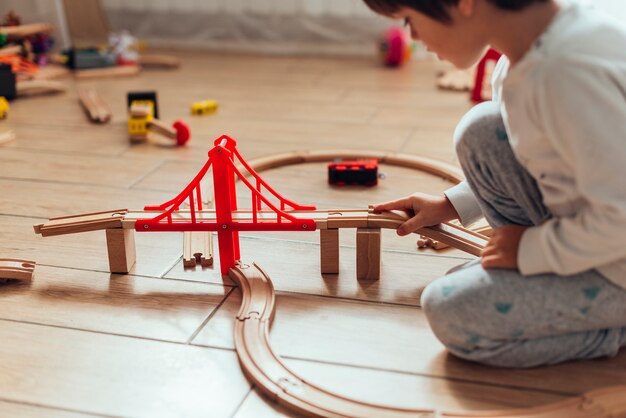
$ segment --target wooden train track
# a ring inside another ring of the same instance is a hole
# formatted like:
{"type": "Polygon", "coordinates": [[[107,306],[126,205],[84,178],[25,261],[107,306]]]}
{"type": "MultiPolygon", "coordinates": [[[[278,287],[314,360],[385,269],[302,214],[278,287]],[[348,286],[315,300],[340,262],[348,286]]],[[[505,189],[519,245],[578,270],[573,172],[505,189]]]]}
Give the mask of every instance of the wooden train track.
{"type": "MultiPolygon", "coordinates": [[[[576,397],[541,407],[500,411],[445,412],[433,408],[421,409],[397,408],[353,400],[311,384],[286,367],[270,345],[269,334],[275,311],[275,295],[271,279],[256,265],[241,264],[229,271],[229,276],[241,288],[243,300],[235,323],[235,346],[244,372],[251,381],[271,399],[305,415],[318,417],[401,418],[407,417],[424,418],[448,417],[453,418],[476,418],[480,417],[503,418],[593,418],[626,417],[626,386],[618,386],[591,391],[576,397]]],[[[448,164],[410,155],[369,151],[330,151],[294,152],[254,160],[249,163],[256,171],[299,163],[331,161],[337,158],[376,158],[383,163],[411,168],[437,175],[454,183],[460,182],[463,177],[459,169],[448,164]]],[[[34,226],[36,233],[48,236],[104,229],[128,230],[134,228],[137,219],[153,216],[158,213],[122,209],[89,214],[51,219],[49,223],[34,226]]],[[[315,220],[317,229],[364,228],[395,228],[407,219],[409,215],[399,212],[376,213],[371,210],[341,210],[302,212],[298,214],[315,220]]],[[[424,228],[416,232],[478,256],[486,242],[486,236],[451,224],[443,224],[433,227],[424,228]]],[[[215,212],[208,210],[195,215],[201,220],[215,220],[215,212]]],[[[233,219],[241,221],[251,218],[249,212],[238,210],[233,219]]],[[[173,218],[185,221],[189,219],[189,212],[178,211],[173,218]]],[[[263,216],[274,217],[275,213],[268,213],[263,216]]]]}
{"type": "Polygon", "coordinates": [[[92,122],[105,124],[109,122],[112,116],[112,113],[110,109],[95,89],[80,88],[78,92],[80,102],[89,118],[92,122]]]}
{"type": "Polygon", "coordinates": [[[335,150],[296,151],[273,155],[250,160],[248,163],[255,171],[260,172],[265,170],[284,166],[304,163],[325,162],[331,162],[337,159],[376,159],[382,164],[409,168],[435,175],[456,184],[463,180],[464,176],[460,168],[450,164],[428,158],[410,154],[369,150],[335,150]]]}
{"type": "Polygon", "coordinates": [[[0,258],[0,280],[31,280],[36,263],[33,261],[17,259],[0,258]]]}
{"type": "Polygon", "coordinates": [[[261,391],[272,400],[307,416],[346,418],[432,418],[441,417],[460,418],[481,417],[506,418],[609,418],[626,416],[626,386],[619,386],[597,390],[569,399],[544,406],[524,409],[493,411],[451,412],[439,411],[435,409],[419,409],[397,408],[349,399],[310,383],[289,369],[271,347],[269,337],[270,328],[275,312],[275,294],[271,280],[263,270],[255,264],[242,264],[230,270],[229,276],[242,290],[242,304],[236,318],[235,329],[235,347],[244,373],[255,385],[261,391]]]}
{"type": "MultiPolygon", "coordinates": [[[[125,209],[56,218],[51,218],[49,223],[34,225],[35,233],[40,234],[44,237],[110,229],[134,229],[136,220],[156,216],[160,212],[140,211],[129,211],[125,209]]],[[[395,229],[409,218],[407,214],[395,211],[378,213],[371,210],[349,209],[339,210],[293,211],[288,212],[297,217],[315,219],[316,229],[371,228],[395,229]]],[[[484,236],[461,227],[449,224],[442,224],[435,226],[421,228],[415,232],[446,243],[451,246],[477,256],[488,241],[484,236]]],[[[196,221],[216,222],[215,210],[204,210],[195,213],[196,221]]],[[[233,213],[233,220],[241,222],[251,222],[253,218],[252,211],[242,210],[233,213]]],[[[178,210],[173,215],[173,222],[189,222],[191,218],[190,212],[186,210],[178,210]]],[[[276,213],[272,211],[261,211],[256,213],[259,220],[265,219],[270,220],[276,217],[276,213]]]]}

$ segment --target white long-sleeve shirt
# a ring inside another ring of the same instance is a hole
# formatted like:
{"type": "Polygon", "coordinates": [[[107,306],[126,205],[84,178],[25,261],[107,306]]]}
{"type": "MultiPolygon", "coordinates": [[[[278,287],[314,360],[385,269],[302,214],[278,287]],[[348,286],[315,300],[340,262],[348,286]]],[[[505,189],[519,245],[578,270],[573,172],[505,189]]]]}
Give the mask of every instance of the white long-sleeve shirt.
{"type": "MultiPolygon", "coordinates": [[[[555,273],[561,275],[570,275],[594,268],[617,285],[626,288],[626,28],[618,21],[591,8],[577,4],[565,4],[549,26],[520,61],[512,67],[504,56],[494,70],[493,86],[494,100],[500,102],[504,121],[512,148],[518,160],[536,180],[553,218],[538,226],[529,228],[522,236],[518,253],[518,263],[521,274],[555,273]]],[[[445,192],[465,224],[476,220],[479,211],[476,201],[465,183],[445,192]]]]}

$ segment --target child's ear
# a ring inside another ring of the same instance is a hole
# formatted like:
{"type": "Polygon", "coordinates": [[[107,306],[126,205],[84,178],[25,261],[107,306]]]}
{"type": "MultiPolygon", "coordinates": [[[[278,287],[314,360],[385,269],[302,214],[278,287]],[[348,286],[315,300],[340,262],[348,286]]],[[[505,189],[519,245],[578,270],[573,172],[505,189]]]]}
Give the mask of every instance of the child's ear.
{"type": "Polygon", "coordinates": [[[466,17],[470,17],[473,15],[477,0],[459,0],[457,6],[459,11],[462,16],[466,17]]]}

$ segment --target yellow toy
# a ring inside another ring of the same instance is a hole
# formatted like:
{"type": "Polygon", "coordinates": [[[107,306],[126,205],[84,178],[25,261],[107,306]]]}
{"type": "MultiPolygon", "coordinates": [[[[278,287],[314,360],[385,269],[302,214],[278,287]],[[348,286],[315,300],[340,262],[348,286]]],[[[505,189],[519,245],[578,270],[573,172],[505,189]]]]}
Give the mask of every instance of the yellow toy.
{"type": "Polygon", "coordinates": [[[8,102],[5,97],[0,96],[0,119],[4,119],[8,116],[7,115],[9,109],[9,106],[8,102]]]}
{"type": "Polygon", "coordinates": [[[128,131],[131,142],[144,142],[148,140],[150,131],[153,131],[167,138],[175,141],[177,146],[181,146],[186,144],[190,138],[190,131],[188,126],[182,121],[175,121],[171,127],[154,117],[154,102],[151,100],[133,100],[129,108],[128,131]]]}
{"type": "Polygon", "coordinates": [[[146,100],[136,100],[131,103],[128,122],[128,132],[132,141],[145,141],[148,137],[148,130],[150,122],[154,119],[154,105],[152,101],[146,100]]]}
{"type": "Polygon", "coordinates": [[[200,101],[192,103],[191,108],[191,115],[202,115],[210,113],[213,113],[217,111],[218,105],[216,101],[212,100],[203,100],[205,101],[200,101]]]}

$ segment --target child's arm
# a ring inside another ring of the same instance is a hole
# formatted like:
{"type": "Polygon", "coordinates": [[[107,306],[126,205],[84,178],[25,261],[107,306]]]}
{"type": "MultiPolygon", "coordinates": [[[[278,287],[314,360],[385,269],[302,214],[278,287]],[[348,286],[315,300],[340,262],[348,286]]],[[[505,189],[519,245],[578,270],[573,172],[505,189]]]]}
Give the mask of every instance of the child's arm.
{"type": "Polygon", "coordinates": [[[445,196],[454,208],[458,215],[458,218],[462,225],[466,227],[483,217],[482,211],[479,206],[478,202],[467,181],[463,181],[451,188],[447,189],[444,193],[445,196]]]}
{"type": "Polygon", "coordinates": [[[554,149],[574,175],[573,184],[564,187],[559,171],[553,172],[547,166],[544,183],[549,187],[550,175],[554,181],[560,181],[560,188],[555,192],[564,195],[563,204],[579,205],[580,209],[571,216],[556,216],[540,226],[528,229],[521,238],[518,256],[519,269],[525,275],[549,272],[560,274],[573,274],[626,259],[626,60],[616,61],[613,67],[592,64],[571,58],[567,66],[560,60],[560,67],[546,65],[527,104],[536,106],[538,125],[542,127],[554,149]],[[573,191],[570,197],[564,191],[573,191]]]}

